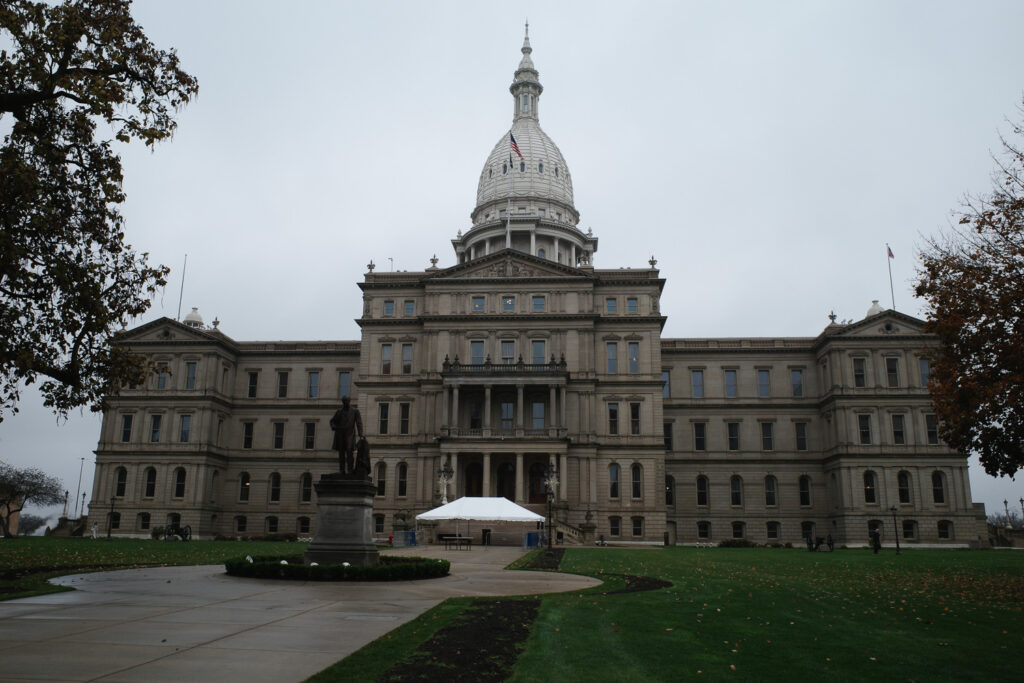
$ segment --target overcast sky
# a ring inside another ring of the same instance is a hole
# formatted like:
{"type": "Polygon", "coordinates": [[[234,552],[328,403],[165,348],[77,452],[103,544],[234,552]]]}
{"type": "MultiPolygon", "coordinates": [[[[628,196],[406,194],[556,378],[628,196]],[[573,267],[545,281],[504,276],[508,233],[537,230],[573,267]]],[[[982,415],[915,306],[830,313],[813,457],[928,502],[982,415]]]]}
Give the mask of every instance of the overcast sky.
{"type": "MultiPolygon", "coordinates": [[[[455,264],[450,239],[468,226],[482,164],[512,122],[510,83],[520,57],[524,19],[529,19],[534,61],[545,89],[539,108],[541,126],[559,146],[571,169],[580,224],[600,238],[595,267],[645,267],[652,253],[667,283],[662,301],[667,337],[818,335],[832,310],[842,319],[861,319],[875,298],[891,307],[885,243],[892,245],[896,310],[921,315],[911,284],[922,239],[945,229],[963,194],[986,192],[1006,117],[1017,118],[1024,88],[1024,3],[1018,2],[533,2],[154,2],[138,2],[132,13],[159,48],[177,48],[183,67],[199,79],[200,97],[180,113],[175,138],[150,152],[139,145],[124,147],[127,240],[173,270],[167,287],[139,323],[177,314],[183,259],[189,254],[181,315],[195,307],[234,339],[358,339],[361,296],[356,285],[371,258],[381,270],[423,270],[436,252],[442,267],[455,264]]],[[[0,459],[41,466],[74,490],[85,457],[81,490],[90,492],[99,418],[86,411],[61,424],[27,390],[19,414],[0,422],[0,459]]],[[[1024,495],[1024,482],[990,478],[972,461],[973,498],[992,512],[1024,495]]]]}

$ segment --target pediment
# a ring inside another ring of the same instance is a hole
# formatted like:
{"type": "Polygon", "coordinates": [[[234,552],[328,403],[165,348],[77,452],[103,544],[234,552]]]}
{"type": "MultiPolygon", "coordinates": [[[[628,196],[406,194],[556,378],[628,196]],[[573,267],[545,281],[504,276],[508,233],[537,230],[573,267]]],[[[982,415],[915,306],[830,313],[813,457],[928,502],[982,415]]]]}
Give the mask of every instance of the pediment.
{"type": "Polygon", "coordinates": [[[919,335],[924,334],[924,321],[914,317],[895,311],[889,310],[853,323],[841,326],[831,326],[824,331],[824,336],[835,338],[841,337],[846,338],[919,335]]]}
{"type": "Polygon", "coordinates": [[[228,340],[222,333],[208,330],[197,330],[167,317],[163,317],[156,320],[117,334],[117,341],[123,343],[174,343],[191,342],[220,343],[228,340]]]}
{"type": "Polygon", "coordinates": [[[496,253],[445,269],[432,276],[431,279],[508,279],[527,278],[531,279],[542,278],[590,278],[589,274],[582,270],[513,250],[505,249],[496,253]]]}

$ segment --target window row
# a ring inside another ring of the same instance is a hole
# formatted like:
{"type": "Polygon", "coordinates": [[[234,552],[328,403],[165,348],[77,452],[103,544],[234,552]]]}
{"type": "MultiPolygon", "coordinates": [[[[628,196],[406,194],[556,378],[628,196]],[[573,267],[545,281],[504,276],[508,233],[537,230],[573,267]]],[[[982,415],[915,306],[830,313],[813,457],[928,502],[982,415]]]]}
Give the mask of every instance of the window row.
{"type": "MultiPolygon", "coordinates": [[[[473,365],[482,365],[490,363],[509,365],[520,363],[529,363],[535,365],[542,365],[555,361],[553,352],[549,359],[547,355],[548,346],[547,341],[542,339],[530,340],[526,349],[518,349],[516,339],[498,339],[497,348],[489,349],[484,340],[469,340],[469,362],[473,365]],[[528,354],[525,360],[523,354],[524,350],[528,354]],[[497,355],[492,355],[495,351],[497,355]]],[[[457,355],[456,361],[460,360],[457,355]]]]}
{"type": "MultiPolygon", "coordinates": [[[[803,397],[805,393],[804,368],[789,368],[788,373],[788,383],[783,387],[775,387],[773,382],[786,381],[772,378],[780,372],[771,368],[755,368],[754,389],[757,397],[764,398],[779,396],[803,397]]],[[[721,372],[721,385],[714,387],[715,393],[726,398],[739,398],[741,393],[741,377],[739,368],[723,368],[721,372]]],[[[690,398],[705,398],[708,394],[708,386],[705,381],[707,373],[706,368],[691,368],[690,373],[690,398]]],[[[662,373],[663,396],[671,397],[670,371],[665,369],[662,373]]]]}
{"type": "MultiPolygon", "coordinates": [[[[896,356],[884,356],[883,360],[884,368],[884,386],[888,388],[899,388],[905,384],[902,377],[900,358],[896,356]]],[[[869,375],[869,358],[865,355],[851,358],[854,388],[868,388],[869,375]]],[[[927,389],[930,379],[930,360],[926,357],[918,357],[917,361],[918,369],[917,386],[927,389]]]]}
{"type": "MultiPolygon", "coordinates": [[[[757,433],[758,438],[756,449],[764,451],[773,451],[777,448],[775,422],[765,420],[758,422],[757,433]]],[[[722,433],[725,450],[734,451],[742,450],[742,437],[741,422],[737,421],[726,421],[722,433]]],[[[693,450],[700,452],[709,451],[709,422],[691,422],[693,450]]],[[[808,451],[808,422],[793,422],[793,446],[796,451],[808,451]]],[[[664,441],[666,451],[674,451],[673,429],[675,424],[671,422],[664,422],[664,441]]]]}
{"type": "MultiPolygon", "coordinates": [[[[643,496],[643,469],[641,465],[634,463],[629,468],[630,475],[629,488],[629,494],[632,499],[641,499],[643,496]]],[[[620,498],[621,468],[619,464],[613,463],[608,467],[609,485],[609,497],[615,499],[620,498]]]]}
{"type": "MultiPolygon", "coordinates": [[[[143,472],[141,487],[141,497],[145,499],[151,499],[156,497],[158,484],[157,469],[148,466],[143,472]]],[[[173,470],[171,479],[172,489],[172,497],[176,499],[185,498],[187,474],[183,467],[178,467],[173,470]]],[[[127,469],[123,467],[116,467],[113,473],[113,495],[118,498],[123,498],[127,495],[128,476],[127,469]]]]}
{"type": "MultiPolygon", "coordinates": [[[[279,518],[276,516],[266,516],[263,520],[263,525],[262,532],[270,534],[279,533],[283,531],[281,527],[279,518]]],[[[237,515],[233,521],[233,530],[237,533],[254,533],[258,531],[250,527],[248,518],[243,515],[237,515]]],[[[298,534],[307,534],[311,533],[311,521],[309,517],[301,516],[295,519],[294,532],[298,534]]]]}
{"type": "Polygon", "coordinates": [[[620,404],[617,402],[607,402],[608,430],[608,435],[619,435],[620,433],[633,435],[637,435],[641,434],[641,402],[631,402],[626,404],[628,411],[628,431],[620,431],[620,404]]]}
{"type": "MultiPolygon", "coordinates": [[[[624,520],[618,516],[611,516],[609,519],[609,535],[612,537],[619,537],[623,535],[622,525],[624,520]]],[[[644,518],[639,516],[629,518],[631,529],[631,535],[634,537],[642,537],[644,534],[644,518]]]]}
{"type": "MultiPolygon", "coordinates": [[[[763,480],[763,498],[765,507],[778,507],[780,498],[778,479],[773,475],[767,475],[763,480]]],[[[729,481],[729,500],[732,507],[744,507],[746,488],[743,478],[738,475],[732,475],[729,481]]],[[[708,477],[700,474],[696,479],[696,506],[701,507],[706,507],[710,505],[711,497],[711,487],[708,477]]],[[[812,481],[808,475],[801,475],[797,481],[799,506],[809,508],[812,504],[812,481]]],[[[674,488],[674,483],[669,482],[670,476],[666,483],[666,505],[673,505],[669,500],[669,487],[674,488]]]]}
{"type": "MultiPolygon", "coordinates": [[[[407,299],[402,302],[401,308],[403,316],[407,317],[411,317],[415,316],[415,300],[407,299]]],[[[396,306],[396,301],[391,299],[383,301],[383,315],[387,317],[395,316],[396,306]]]]}
{"type": "MultiPolygon", "coordinates": [[[[505,294],[497,297],[498,304],[497,311],[503,313],[543,312],[547,312],[547,296],[543,294],[534,294],[526,295],[521,298],[513,294],[505,294]]],[[[478,294],[470,296],[470,311],[476,313],[487,312],[488,295],[478,294]]],[[[543,249],[537,255],[544,257],[543,249]]]]}
{"type": "MultiPolygon", "coordinates": [[[[766,521],[765,526],[765,539],[770,542],[779,540],[784,537],[781,523],[777,521],[766,521]]],[[[734,539],[746,539],[748,531],[746,522],[737,520],[729,523],[729,530],[728,537],[734,539]]],[[[712,522],[703,520],[697,522],[697,539],[708,540],[712,538],[712,522]]],[[[815,538],[815,523],[811,521],[802,521],[800,525],[800,538],[811,539],[815,538]]]]}
{"type": "MultiPolygon", "coordinates": [[[[640,346],[639,342],[626,342],[627,362],[625,368],[629,374],[636,374],[640,372],[639,361],[640,346]]],[[[619,365],[619,342],[606,342],[606,369],[608,374],[616,374],[620,372],[619,365]]]]}
{"type": "MultiPolygon", "coordinates": [[[[936,470],[930,474],[931,494],[932,503],[938,505],[944,505],[948,502],[946,473],[936,470]]],[[[897,475],[897,498],[900,505],[909,505],[914,503],[913,496],[914,487],[912,474],[907,471],[899,471],[897,475]]],[[[878,488],[878,476],[874,471],[870,470],[863,473],[863,495],[865,504],[881,504],[881,499],[878,488]]]]}
{"type": "MultiPolygon", "coordinates": [[[[904,414],[892,413],[889,417],[890,432],[892,445],[905,445],[909,443],[907,418],[904,414]]],[[[875,443],[875,438],[873,434],[873,416],[868,413],[859,413],[857,417],[856,440],[861,445],[871,445],[875,443]]],[[[924,415],[924,442],[928,445],[940,445],[937,416],[929,413],[924,415]]]]}
{"type": "MultiPolygon", "coordinates": [[[[171,418],[165,419],[166,415],[160,414],[150,415],[148,427],[142,436],[143,440],[152,443],[158,443],[170,439],[175,439],[180,443],[189,443],[193,438],[193,415],[188,413],[178,415],[177,427],[175,431],[168,430],[167,426],[171,418]]],[[[121,414],[120,431],[120,442],[125,443],[130,443],[134,441],[135,415],[129,413],[121,414]]],[[[174,426],[172,422],[170,426],[172,430],[174,426]]]]}
{"type": "MultiPolygon", "coordinates": [[[[184,372],[180,382],[175,387],[169,361],[157,361],[154,372],[153,385],[156,389],[163,390],[174,388],[182,390],[193,390],[197,389],[198,376],[198,360],[186,360],[184,363],[184,372]]],[[[225,368],[224,372],[226,376],[227,371],[225,368]]],[[[133,384],[130,388],[136,388],[133,384]]]]}
{"type": "MultiPolygon", "coordinates": [[[[284,398],[294,394],[295,390],[292,386],[294,374],[288,370],[277,370],[272,377],[272,396],[279,398],[284,398]]],[[[327,395],[323,393],[323,386],[322,382],[324,375],[321,370],[308,370],[305,375],[305,383],[303,395],[308,398],[320,398],[327,395]]],[[[352,387],[352,370],[338,370],[337,375],[337,397],[351,396],[352,387]]],[[[256,398],[259,394],[259,390],[262,372],[258,370],[249,370],[245,372],[247,377],[246,394],[247,398],[256,398]]]]}

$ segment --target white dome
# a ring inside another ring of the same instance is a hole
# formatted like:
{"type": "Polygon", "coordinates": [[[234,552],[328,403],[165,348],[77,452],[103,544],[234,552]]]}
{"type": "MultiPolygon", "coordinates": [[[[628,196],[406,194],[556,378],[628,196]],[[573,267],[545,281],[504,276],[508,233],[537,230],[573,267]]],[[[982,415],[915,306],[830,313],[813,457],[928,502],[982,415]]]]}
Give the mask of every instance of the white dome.
{"type": "Polygon", "coordinates": [[[183,324],[187,326],[200,329],[205,325],[202,317],[198,312],[198,308],[193,306],[191,312],[187,314],[183,320],[183,324]]]}
{"type": "Polygon", "coordinates": [[[878,300],[872,300],[872,304],[866,313],[865,318],[871,317],[878,314],[883,313],[885,309],[880,306],[878,300]]]}
{"type": "Polygon", "coordinates": [[[523,158],[522,162],[511,149],[509,132],[504,133],[495,145],[487,160],[481,173],[477,194],[477,208],[492,201],[526,197],[539,200],[551,200],[573,207],[573,190],[570,172],[562,154],[557,146],[534,119],[522,118],[515,122],[511,130],[523,158]],[[510,153],[512,157],[512,169],[508,168],[510,153]]]}

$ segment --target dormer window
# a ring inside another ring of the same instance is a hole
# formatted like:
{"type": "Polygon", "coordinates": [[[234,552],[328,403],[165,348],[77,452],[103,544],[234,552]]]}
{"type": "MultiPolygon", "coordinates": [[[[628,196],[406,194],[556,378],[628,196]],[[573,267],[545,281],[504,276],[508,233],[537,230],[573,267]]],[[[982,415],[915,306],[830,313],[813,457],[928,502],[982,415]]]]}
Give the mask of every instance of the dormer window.
{"type": "Polygon", "coordinates": [[[507,163],[503,163],[503,174],[507,174],[508,170],[508,165],[507,163]]]}
{"type": "Polygon", "coordinates": [[[543,162],[539,162],[538,165],[538,172],[541,174],[543,174],[543,162]]]}
{"type": "Polygon", "coordinates": [[[490,169],[488,170],[489,174],[489,178],[493,177],[493,169],[490,169]]]}
{"type": "Polygon", "coordinates": [[[560,167],[556,166],[554,171],[555,177],[558,177],[559,175],[559,168],[560,167]]]}

